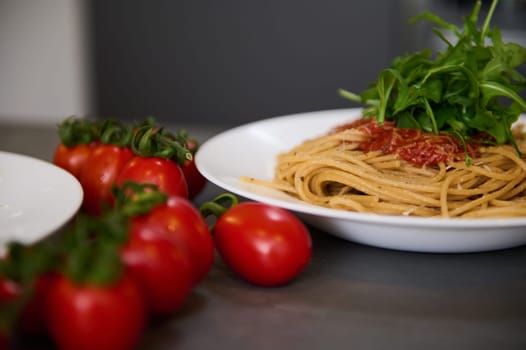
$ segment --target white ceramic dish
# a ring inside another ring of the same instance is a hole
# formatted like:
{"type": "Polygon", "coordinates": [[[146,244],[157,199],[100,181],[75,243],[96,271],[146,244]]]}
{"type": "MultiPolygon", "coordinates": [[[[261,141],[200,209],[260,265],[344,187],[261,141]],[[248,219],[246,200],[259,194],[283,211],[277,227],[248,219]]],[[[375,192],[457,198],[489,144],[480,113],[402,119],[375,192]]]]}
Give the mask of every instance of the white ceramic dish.
{"type": "Polygon", "coordinates": [[[15,241],[26,244],[34,243],[59,229],[77,212],[82,202],[83,192],[80,184],[71,174],[52,164],[41,160],[23,155],[0,151],[0,252],[8,242],[15,241]]]}
{"type": "Polygon", "coordinates": [[[308,223],[324,231],[354,242],[384,248],[420,252],[453,253],[487,251],[514,247],[526,244],[526,218],[469,220],[465,219],[448,219],[389,216],[351,212],[313,206],[278,191],[240,182],[239,176],[249,176],[268,180],[272,179],[276,155],[281,152],[287,150],[308,138],[323,134],[332,127],[360,116],[361,109],[344,109],[304,113],[267,119],[240,126],[216,135],[203,144],[196,155],[196,164],[201,173],[211,182],[226,190],[245,198],[279,206],[295,212],[308,223]]]}

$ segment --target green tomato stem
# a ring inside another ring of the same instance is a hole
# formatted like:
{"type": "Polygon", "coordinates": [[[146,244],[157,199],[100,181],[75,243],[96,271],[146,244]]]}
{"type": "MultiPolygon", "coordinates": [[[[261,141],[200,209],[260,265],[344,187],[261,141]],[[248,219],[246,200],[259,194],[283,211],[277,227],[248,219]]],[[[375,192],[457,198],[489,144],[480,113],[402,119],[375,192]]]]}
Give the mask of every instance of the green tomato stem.
{"type": "Polygon", "coordinates": [[[154,184],[144,183],[139,184],[132,181],[126,181],[121,187],[115,186],[112,187],[112,193],[116,203],[116,209],[122,214],[128,217],[132,217],[145,214],[149,212],[156,206],[163,204],[167,201],[168,197],[167,195],[159,190],[158,186],[154,184]]]}
{"type": "Polygon", "coordinates": [[[118,146],[125,147],[129,146],[132,139],[132,129],[129,127],[117,121],[113,120],[104,120],[100,128],[100,139],[102,143],[106,144],[110,144],[118,146]]]}
{"type": "MultiPolygon", "coordinates": [[[[234,195],[230,193],[223,193],[212,200],[204,203],[200,207],[200,213],[205,219],[211,216],[215,217],[217,221],[217,219],[222,215],[229,209],[239,204],[239,199],[234,195]]],[[[210,230],[213,231],[213,225],[211,225],[210,230]]]]}
{"type": "Polygon", "coordinates": [[[186,132],[182,131],[175,135],[165,131],[164,129],[153,125],[151,120],[148,121],[137,127],[131,141],[131,147],[135,154],[144,157],[157,157],[171,159],[181,166],[183,165],[186,160],[192,160],[192,153],[188,149],[186,132]]]}

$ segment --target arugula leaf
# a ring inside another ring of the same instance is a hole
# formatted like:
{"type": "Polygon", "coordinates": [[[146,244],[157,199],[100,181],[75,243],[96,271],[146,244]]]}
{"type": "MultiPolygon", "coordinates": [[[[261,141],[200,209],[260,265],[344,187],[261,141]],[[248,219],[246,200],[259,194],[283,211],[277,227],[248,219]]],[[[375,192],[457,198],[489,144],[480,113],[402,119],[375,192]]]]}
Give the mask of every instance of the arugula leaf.
{"type": "Polygon", "coordinates": [[[458,136],[463,142],[471,136],[484,132],[494,137],[496,144],[515,143],[510,131],[511,126],[526,109],[526,101],[519,96],[526,88],[526,78],[516,69],[526,62],[526,48],[516,43],[504,43],[498,27],[490,28],[491,19],[499,0],[493,0],[481,28],[477,28],[482,1],[478,0],[469,16],[464,17],[462,29],[427,11],[410,19],[410,23],[426,20],[438,26],[432,30],[447,46],[443,52],[437,52],[434,58],[430,49],[394,58],[390,66],[380,72],[376,81],[359,95],[340,88],[339,93],[342,97],[364,105],[363,117],[374,117],[380,125],[386,120],[394,120],[398,127],[416,128],[435,133],[443,132],[458,136]],[[457,38],[455,44],[449,41],[443,31],[449,32],[457,38]]]}

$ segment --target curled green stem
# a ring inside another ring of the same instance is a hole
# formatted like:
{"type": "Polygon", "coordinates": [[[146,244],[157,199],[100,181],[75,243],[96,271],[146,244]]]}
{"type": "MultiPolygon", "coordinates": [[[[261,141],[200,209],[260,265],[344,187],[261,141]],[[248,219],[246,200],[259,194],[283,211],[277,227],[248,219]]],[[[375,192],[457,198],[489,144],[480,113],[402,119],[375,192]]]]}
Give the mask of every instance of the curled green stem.
{"type": "Polygon", "coordinates": [[[123,147],[129,146],[132,140],[133,132],[132,128],[117,121],[109,119],[102,122],[100,129],[100,139],[102,143],[107,144],[111,144],[123,147]]]}
{"type": "Polygon", "coordinates": [[[119,254],[120,248],[128,238],[127,222],[127,218],[119,213],[108,211],[101,216],[96,218],[89,217],[85,214],[79,214],[76,218],[74,225],[69,231],[65,232],[69,239],[66,244],[67,252],[65,256],[64,269],[65,274],[73,281],[77,284],[81,284],[110,285],[119,279],[123,271],[123,265],[119,254]]]}
{"type": "Polygon", "coordinates": [[[175,135],[166,131],[161,127],[156,127],[151,120],[147,120],[147,121],[135,128],[134,134],[131,142],[131,146],[135,154],[145,157],[157,157],[171,159],[175,161],[178,165],[183,165],[186,160],[192,160],[192,154],[187,146],[187,139],[186,132],[182,131],[175,135]]]}
{"type": "Polygon", "coordinates": [[[99,138],[99,128],[96,122],[86,119],[80,119],[72,116],[67,118],[58,125],[58,132],[61,142],[67,147],[71,147],[82,144],[88,144],[99,138]]]}
{"type": "Polygon", "coordinates": [[[200,213],[205,219],[211,216],[218,218],[229,209],[239,204],[239,199],[234,195],[230,193],[223,193],[212,200],[204,203],[200,207],[200,213]]]}

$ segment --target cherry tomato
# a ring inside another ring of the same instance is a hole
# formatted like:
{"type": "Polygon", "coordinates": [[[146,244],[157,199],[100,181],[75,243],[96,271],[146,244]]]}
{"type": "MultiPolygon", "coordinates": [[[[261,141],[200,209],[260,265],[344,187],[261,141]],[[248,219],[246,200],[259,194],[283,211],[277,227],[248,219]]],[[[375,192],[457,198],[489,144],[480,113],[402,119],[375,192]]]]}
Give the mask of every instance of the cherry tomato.
{"type": "Polygon", "coordinates": [[[130,234],[130,240],[123,246],[121,254],[124,264],[141,287],[150,313],[154,315],[167,315],[179,309],[185,302],[193,286],[193,273],[191,260],[185,250],[174,242],[171,236],[160,234],[154,234],[136,225],[130,234]]]}
{"type": "Polygon", "coordinates": [[[122,168],[116,180],[117,185],[122,186],[125,181],[132,181],[138,183],[148,183],[157,185],[160,190],[168,195],[179,196],[188,198],[188,187],[183,173],[180,167],[174,162],[168,159],[155,157],[149,157],[135,156],[122,168]]]}
{"type": "Polygon", "coordinates": [[[188,186],[188,198],[193,199],[200,193],[202,192],[207,183],[206,178],[201,174],[197,168],[194,160],[186,160],[182,166],[182,170],[188,186]]]}
{"type": "Polygon", "coordinates": [[[280,208],[257,202],[243,202],[230,208],[217,219],[214,229],[215,242],[218,252],[227,265],[240,276],[254,284],[264,286],[275,286],[287,283],[304,270],[311,258],[312,245],[310,235],[304,224],[290,212],[280,208]]]}
{"type": "Polygon", "coordinates": [[[153,208],[148,214],[136,217],[132,220],[131,231],[140,230],[142,235],[168,234],[175,243],[183,248],[188,254],[192,263],[193,271],[193,285],[195,285],[205,277],[213,265],[214,259],[214,246],[212,237],[207,224],[199,212],[190,201],[182,197],[173,196],[168,198],[166,203],[153,208]]]}
{"type": "Polygon", "coordinates": [[[86,164],[81,172],[79,180],[84,191],[84,195],[82,207],[88,214],[95,215],[100,214],[105,205],[110,206],[113,202],[111,190],[121,170],[129,160],[133,158],[134,154],[130,148],[104,144],[100,144],[94,148],[86,162],[86,164]]]}
{"type": "Polygon", "coordinates": [[[87,285],[77,285],[66,277],[60,275],[50,291],[47,305],[48,325],[52,338],[58,347],[63,350],[105,350],[117,350],[132,349],[136,347],[146,323],[146,314],[142,295],[136,283],[126,275],[114,284],[109,286],[87,285]]]}
{"type": "MultiPolygon", "coordinates": [[[[202,192],[207,183],[206,179],[199,171],[196,166],[195,159],[189,160],[185,160],[182,168],[188,187],[189,198],[194,199],[198,194],[202,192]]],[[[199,147],[199,142],[190,138],[187,142],[187,146],[190,151],[194,157],[199,147]]]]}
{"type": "Polygon", "coordinates": [[[53,158],[53,163],[56,165],[69,172],[78,179],[80,176],[82,169],[86,163],[89,156],[94,147],[94,144],[81,144],[70,147],[65,146],[64,144],[60,143],[55,150],[53,158]]]}

